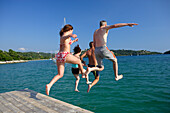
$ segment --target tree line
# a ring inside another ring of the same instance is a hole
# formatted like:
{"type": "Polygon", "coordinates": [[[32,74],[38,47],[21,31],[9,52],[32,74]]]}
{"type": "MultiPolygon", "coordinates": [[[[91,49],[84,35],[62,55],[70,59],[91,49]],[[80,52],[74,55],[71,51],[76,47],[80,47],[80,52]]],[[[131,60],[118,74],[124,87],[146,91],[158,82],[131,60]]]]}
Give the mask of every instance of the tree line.
{"type": "MultiPolygon", "coordinates": [[[[6,51],[4,51],[0,50],[0,61],[5,61],[20,60],[30,60],[45,59],[53,58],[54,56],[54,54],[48,53],[38,52],[40,53],[34,52],[18,52],[14,51],[11,49],[10,48],[8,52],[6,51]]],[[[110,50],[113,51],[116,56],[133,56],[144,55],[148,55],[161,54],[163,53],[158,52],[152,52],[144,50],[134,51],[136,50],[127,50],[121,49],[123,50],[110,50]]],[[[87,51],[88,50],[84,50],[83,52],[82,50],[82,54],[87,51]]],[[[170,52],[170,51],[167,51],[167,54],[170,52]]],[[[164,53],[165,55],[166,53],[166,52],[164,53]]]]}
{"type": "Polygon", "coordinates": [[[4,51],[0,50],[0,61],[5,61],[20,60],[32,60],[43,59],[47,59],[51,58],[51,54],[49,53],[45,53],[41,52],[37,53],[38,52],[17,52],[11,49],[10,48],[8,52],[6,51],[4,51]]]}
{"type": "Polygon", "coordinates": [[[150,55],[161,54],[163,53],[157,52],[152,52],[145,50],[137,50],[139,51],[131,50],[127,50],[121,49],[123,50],[110,50],[114,52],[116,56],[132,56],[145,55],[150,55]]]}
{"type": "MultiPolygon", "coordinates": [[[[145,50],[137,50],[139,51],[131,50],[127,50],[121,49],[123,50],[110,50],[115,53],[114,54],[117,56],[132,56],[145,55],[150,55],[161,54],[163,53],[157,52],[152,52],[145,50]]],[[[84,50],[86,51],[82,51],[82,53],[80,54],[82,54],[88,50],[84,50]]]]}

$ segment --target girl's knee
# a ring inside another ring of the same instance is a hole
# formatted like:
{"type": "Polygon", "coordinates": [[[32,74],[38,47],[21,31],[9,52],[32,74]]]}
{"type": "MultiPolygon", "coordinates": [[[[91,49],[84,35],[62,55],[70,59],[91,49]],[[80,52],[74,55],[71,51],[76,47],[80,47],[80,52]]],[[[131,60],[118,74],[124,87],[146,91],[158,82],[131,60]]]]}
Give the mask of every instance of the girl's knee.
{"type": "Polygon", "coordinates": [[[79,76],[78,78],[75,79],[79,81],[80,79],[80,78],[79,76]]]}
{"type": "Polygon", "coordinates": [[[80,78],[79,75],[75,75],[77,76],[73,75],[75,76],[77,82],[77,79],[79,82],[80,78]]]}
{"type": "Polygon", "coordinates": [[[63,74],[59,74],[56,76],[59,76],[61,79],[63,76],[63,74]]]}
{"type": "Polygon", "coordinates": [[[80,59],[76,62],[79,64],[81,64],[81,60],[80,59]]]}

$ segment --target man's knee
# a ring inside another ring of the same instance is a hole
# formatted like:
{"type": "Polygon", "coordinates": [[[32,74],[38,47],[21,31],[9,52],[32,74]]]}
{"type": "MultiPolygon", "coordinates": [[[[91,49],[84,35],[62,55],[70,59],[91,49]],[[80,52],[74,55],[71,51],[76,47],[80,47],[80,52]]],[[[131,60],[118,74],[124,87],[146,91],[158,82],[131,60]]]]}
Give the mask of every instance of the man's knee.
{"type": "Polygon", "coordinates": [[[104,70],[104,65],[100,65],[102,66],[96,66],[99,68],[99,72],[100,71],[104,70]]]}
{"type": "Polygon", "coordinates": [[[113,63],[117,63],[117,58],[113,59],[115,60],[112,60],[113,63]]]}
{"type": "Polygon", "coordinates": [[[102,70],[104,70],[104,66],[102,64],[101,69],[102,70]]]}
{"type": "Polygon", "coordinates": [[[99,77],[100,79],[99,75],[94,78],[99,81],[99,77]]]}

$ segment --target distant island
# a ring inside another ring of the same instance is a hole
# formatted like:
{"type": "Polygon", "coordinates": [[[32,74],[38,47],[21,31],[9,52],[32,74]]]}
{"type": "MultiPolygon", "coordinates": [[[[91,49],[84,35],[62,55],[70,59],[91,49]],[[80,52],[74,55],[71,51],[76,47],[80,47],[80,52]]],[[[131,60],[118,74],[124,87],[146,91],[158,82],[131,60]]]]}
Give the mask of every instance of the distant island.
{"type": "Polygon", "coordinates": [[[163,53],[165,54],[170,54],[170,50],[165,52],[163,53]]]}
{"type": "MultiPolygon", "coordinates": [[[[4,51],[0,50],[0,61],[6,61],[21,60],[34,60],[49,59],[54,57],[55,56],[54,52],[53,54],[49,53],[37,52],[17,52],[11,49],[10,48],[8,52],[6,51],[4,51]]],[[[110,50],[113,51],[116,56],[133,56],[144,55],[148,55],[163,54],[163,53],[157,52],[152,52],[145,50],[137,50],[139,51],[131,50],[127,50],[121,49],[123,50],[110,50]]],[[[164,54],[170,54],[170,51],[165,51],[167,52],[164,52],[164,54]]],[[[83,52],[82,50],[82,54],[87,51],[88,50],[84,50],[83,52]]]]}
{"type": "MultiPolygon", "coordinates": [[[[157,52],[152,52],[145,50],[137,50],[139,51],[131,50],[127,50],[121,49],[123,50],[110,50],[115,53],[114,54],[117,56],[132,56],[145,55],[150,55],[161,54],[163,53],[157,52]]],[[[87,51],[87,50],[83,51],[82,50],[82,54],[87,51]]]]}
{"type": "MultiPolygon", "coordinates": [[[[52,56],[52,54],[50,53],[36,52],[18,52],[14,51],[11,49],[10,48],[8,52],[0,50],[0,61],[5,61],[20,60],[35,60],[46,59],[50,59],[52,56]]],[[[53,55],[54,58],[54,53],[53,55]]]]}
{"type": "Polygon", "coordinates": [[[150,55],[161,54],[163,53],[157,52],[153,52],[145,50],[135,50],[137,51],[133,50],[127,50],[121,49],[123,50],[110,50],[114,52],[116,56],[132,56],[145,55],[150,55]]]}

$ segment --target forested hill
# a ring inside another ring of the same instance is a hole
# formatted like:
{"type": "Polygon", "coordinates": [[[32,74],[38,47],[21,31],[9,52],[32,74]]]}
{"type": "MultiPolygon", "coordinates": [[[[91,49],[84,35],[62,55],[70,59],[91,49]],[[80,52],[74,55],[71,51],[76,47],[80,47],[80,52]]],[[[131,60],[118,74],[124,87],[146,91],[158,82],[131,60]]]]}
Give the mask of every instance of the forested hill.
{"type": "Polygon", "coordinates": [[[43,59],[47,59],[51,58],[51,54],[49,53],[45,53],[41,52],[37,53],[38,52],[18,52],[14,51],[11,49],[10,48],[8,52],[0,50],[0,61],[5,61],[20,60],[32,60],[43,59]]]}
{"type": "MultiPolygon", "coordinates": [[[[110,50],[113,51],[116,56],[132,56],[145,55],[150,55],[159,54],[163,54],[159,52],[152,52],[145,50],[137,50],[139,51],[131,50],[127,50],[121,49],[123,50],[110,50]]],[[[87,51],[87,50],[83,51],[82,50],[82,54],[87,51]]]]}
{"type": "MultiPolygon", "coordinates": [[[[34,52],[18,52],[14,51],[11,49],[10,48],[8,52],[0,50],[0,61],[5,61],[20,60],[30,60],[45,59],[53,58],[54,56],[54,54],[48,53],[38,52],[40,53],[34,52]]],[[[124,50],[110,50],[113,51],[116,56],[129,56],[144,55],[148,55],[161,54],[163,53],[157,52],[152,52],[144,50],[135,51],[133,50],[126,50],[122,49],[124,50]]],[[[82,50],[82,54],[87,51],[87,50],[83,51],[82,50]]]]}
{"type": "Polygon", "coordinates": [[[163,53],[157,52],[152,52],[145,50],[137,50],[139,51],[131,50],[126,50],[122,49],[124,50],[110,50],[114,52],[116,56],[130,56],[143,55],[150,55],[161,54],[163,53]]]}
{"type": "Polygon", "coordinates": [[[163,53],[165,54],[170,54],[170,50],[165,52],[163,53]]]}

